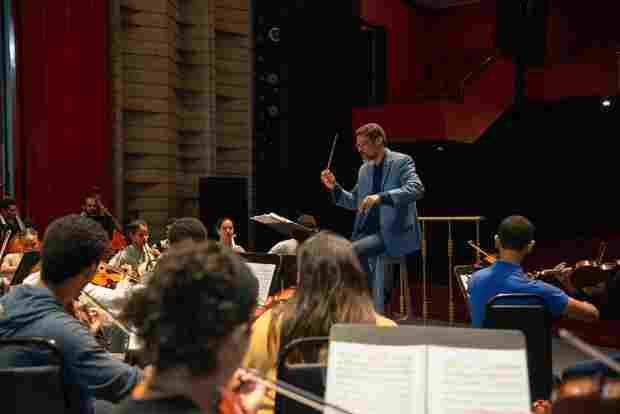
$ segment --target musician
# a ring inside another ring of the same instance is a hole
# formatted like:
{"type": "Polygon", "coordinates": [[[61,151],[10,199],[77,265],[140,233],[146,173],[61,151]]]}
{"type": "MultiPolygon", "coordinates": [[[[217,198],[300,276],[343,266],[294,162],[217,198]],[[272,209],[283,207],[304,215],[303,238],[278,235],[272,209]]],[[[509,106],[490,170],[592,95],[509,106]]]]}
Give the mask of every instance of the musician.
{"type": "Polygon", "coordinates": [[[15,200],[11,198],[4,198],[0,203],[0,224],[7,228],[11,230],[13,236],[26,231],[28,225],[23,222],[19,214],[19,210],[17,204],[15,200]]]}
{"type": "MultiPolygon", "coordinates": [[[[134,293],[123,313],[123,318],[136,328],[145,346],[145,350],[154,367],[152,376],[117,408],[115,414],[166,413],[218,413],[218,390],[226,386],[238,367],[247,348],[250,332],[250,321],[257,303],[258,282],[241,259],[214,241],[201,243],[189,243],[172,249],[163,256],[145,290],[134,293]]],[[[244,395],[241,401],[246,412],[253,412],[264,392],[264,388],[256,386],[249,395],[244,395]]]]}
{"type": "Polygon", "coordinates": [[[386,146],[387,139],[384,130],[377,124],[371,123],[361,127],[355,132],[357,149],[364,161],[359,170],[357,183],[351,192],[345,190],[338,184],[334,175],[330,170],[324,170],[321,174],[321,179],[325,187],[330,190],[335,204],[351,210],[357,210],[352,237],[354,248],[368,277],[369,286],[372,292],[377,310],[382,313],[384,309],[384,296],[383,291],[384,277],[382,269],[377,266],[377,257],[386,253],[392,256],[403,256],[420,250],[420,230],[417,218],[416,202],[424,196],[424,187],[416,171],[413,159],[408,155],[389,150],[386,146]]]}
{"type": "Polygon", "coordinates": [[[527,293],[540,295],[546,303],[553,316],[557,317],[562,316],[589,321],[597,320],[600,312],[592,304],[574,299],[568,296],[563,290],[539,280],[531,280],[523,271],[521,263],[532,250],[535,244],[534,237],[534,226],[528,219],[522,216],[509,216],[500,223],[495,239],[496,247],[499,252],[499,259],[491,266],[475,272],[472,276],[469,288],[473,327],[481,327],[484,320],[485,307],[489,300],[498,294],[507,293],[527,293]]]}
{"type": "Polygon", "coordinates": [[[178,218],[172,217],[168,219],[168,220],[165,227],[165,238],[156,243],[154,246],[157,250],[163,253],[164,251],[170,247],[170,243],[169,239],[170,235],[170,230],[173,224],[177,219],[178,218]]]}
{"type": "Polygon", "coordinates": [[[0,268],[0,272],[5,279],[10,282],[22,259],[25,251],[31,251],[38,248],[39,243],[38,234],[33,228],[28,228],[22,238],[22,243],[23,251],[13,253],[9,253],[5,255],[0,268]]]}
{"type": "MultiPolygon", "coordinates": [[[[100,225],[76,214],[58,218],[50,224],[44,236],[42,251],[42,279],[37,286],[21,285],[0,299],[0,309],[4,310],[0,319],[0,338],[27,337],[40,337],[53,339],[62,353],[64,379],[69,387],[75,387],[81,402],[80,413],[93,413],[94,398],[115,402],[125,397],[142,378],[141,371],[124,363],[105,351],[95,340],[86,326],[66,312],[95,273],[108,242],[108,237],[100,225]]],[[[36,355],[24,354],[22,359],[27,366],[37,364],[36,355]]]]}
{"type": "Polygon", "coordinates": [[[204,225],[201,220],[191,217],[184,217],[182,218],[176,219],[170,227],[168,233],[168,238],[170,246],[172,247],[176,246],[185,241],[190,240],[196,243],[206,241],[208,236],[207,228],[204,225]]]}
{"type": "MultiPolygon", "coordinates": [[[[311,235],[307,233],[293,230],[292,238],[277,243],[269,250],[268,254],[295,255],[298,247],[311,235]]],[[[316,218],[311,215],[303,214],[298,217],[296,222],[314,232],[318,230],[316,218]]]]}
{"type": "Polygon", "coordinates": [[[131,244],[116,254],[109,262],[110,266],[120,268],[127,264],[135,271],[139,273],[144,273],[143,269],[150,270],[151,265],[160,254],[157,250],[148,246],[149,230],[147,223],[143,220],[138,219],[133,221],[126,227],[131,244]]]}
{"type": "Polygon", "coordinates": [[[108,234],[108,238],[112,239],[114,230],[115,230],[115,225],[113,220],[109,213],[101,208],[101,205],[98,201],[97,197],[93,195],[90,195],[85,198],[84,203],[83,210],[82,214],[94,220],[100,224],[108,234]]]}
{"type": "Polygon", "coordinates": [[[235,234],[234,223],[232,219],[228,217],[223,217],[218,220],[216,224],[216,230],[219,238],[219,242],[223,245],[227,247],[236,252],[241,253],[245,252],[245,248],[235,243],[235,234]]]}
{"type": "MultiPolygon", "coordinates": [[[[329,336],[330,327],[336,323],[359,323],[390,327],[397,326],[394,322],[376,313],[367,286],[367,277],[362,270],[351,243],[340,236],[327,232],[321,232],[307,239],[300,247],[297,254],[299,275],[298,288],[294,296],[290,300],[267,311],[254,323],[250,346],[243,365],[266,373],[268,379],[275,380],[278,351],[297,338],[319,336],[329,336]]],[[[321,352],[295,356],[294,362],[316,362],[326,357],[323,349],[321,352]]],[[[272,413],[274,408],[274,394],[269,394],[264,401],[263,414],[272,413]]]]}

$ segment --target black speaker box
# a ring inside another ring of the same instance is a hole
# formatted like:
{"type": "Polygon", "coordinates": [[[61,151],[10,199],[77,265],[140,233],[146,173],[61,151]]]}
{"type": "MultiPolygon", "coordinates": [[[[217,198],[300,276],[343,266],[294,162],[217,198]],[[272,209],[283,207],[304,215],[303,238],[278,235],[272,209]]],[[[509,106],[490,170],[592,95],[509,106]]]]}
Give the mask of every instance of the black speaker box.
{"type": "Polygon", "coordinates": [[[251,237],[249,233],[249,218],[250,216],[248,199],[249,195],[248,180],[243,177],[213,177],[205,177],[200,179],[200,218],[207,228],[210,239],[217,239],[216,222],[223,217],[229,217],[234,221],[236,237],[235,241],[249,251],[251,237]]]}

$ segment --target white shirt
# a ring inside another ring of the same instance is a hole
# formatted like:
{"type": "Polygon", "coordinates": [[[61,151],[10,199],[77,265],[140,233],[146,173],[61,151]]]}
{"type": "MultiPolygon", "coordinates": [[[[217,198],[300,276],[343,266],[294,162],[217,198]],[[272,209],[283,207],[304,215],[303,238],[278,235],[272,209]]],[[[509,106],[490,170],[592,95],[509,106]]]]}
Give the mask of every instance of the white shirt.
{"type": "Polygon", "coordinates": [[[270,249],[268,253],[271,254],[292,255],[296,255],[296,252],[299,245],[298,241],[295,239],[289,239],[280,242],[276,244],[270,249]]]}

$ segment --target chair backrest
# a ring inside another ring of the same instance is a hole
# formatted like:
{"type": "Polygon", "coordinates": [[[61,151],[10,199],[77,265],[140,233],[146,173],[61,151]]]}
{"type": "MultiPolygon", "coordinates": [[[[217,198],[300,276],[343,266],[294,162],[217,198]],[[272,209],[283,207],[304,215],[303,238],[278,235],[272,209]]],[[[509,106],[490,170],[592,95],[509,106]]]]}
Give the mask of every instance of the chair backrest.
{"type": "MultiPolygon", "coordinates": [[[[326,363],[318,361],[311,363],[288,363],[287,360],[293,351],[300,349],[302,347],[315,346],[319,349],[325,349],[329,342],[329,337],[311,337],[297,339],[292,341],[282,348],[278,355],[277,376],[278,380],[283,381],[291,385],[309,393],[317,397],[324,398],[326,382],[326,363]]],[[[316,414],[315,410],[277,393],[275,400],[275,414],[316,414]]],[[[305,395],[311,399],[312,395],[305,395]]]]}
{"type": "Polygon", "coordinates": [[[0,339],[0,388],[3,392],[2,405],[3,414],[39,412],[51,413],[79,413],[79,401],[65,384],[63,376],[63,357],[53,340],[41,338],[13,338],[11,339],[0,339]]]}
{"type": "Polygon", "coordinates": [[[483,328],[518,330],[523,332],[526,339],[527,355],[530,389],[531,400],[550,399],[553,383],[552,364],[552,344],[551,340],[552,316],[545,302],[540,296],[532,294],[499,294],[492,298],[486,305],[483,328]]]}

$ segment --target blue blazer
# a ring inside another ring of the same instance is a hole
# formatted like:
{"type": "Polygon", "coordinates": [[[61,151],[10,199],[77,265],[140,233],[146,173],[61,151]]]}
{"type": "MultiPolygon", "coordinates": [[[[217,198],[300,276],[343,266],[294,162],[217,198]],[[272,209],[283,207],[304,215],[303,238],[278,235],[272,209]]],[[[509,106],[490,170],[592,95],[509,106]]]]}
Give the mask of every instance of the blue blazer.
{"type": "MultiPolygon", "coordinates": [[[[424,187],[416,171],[413,159],[408,155],[392,151],[386,148],[383,170],[383,177],[380,196],[390,195],[394,205],[381,203],[370,208],[379,208],[380,226],[380,232],[386,246],[387,253],[392,256],[405,255],[420,249],[420,227],[417,217],[416,201],[421,199],[424,194],[424,187]]],[[[365,197],[372,194],[373,169],[371,163],[366,163],[359,168],[357,185],[350,192],[338,187],[340,191],[334,192],[334,201],[336,205],[352,210],[357,210],[365,197]]],[[[362,214],[358,212],[355,218],[352,240],[357,240],[363,236],[362,232],[368,213],[362,214]]]]}

